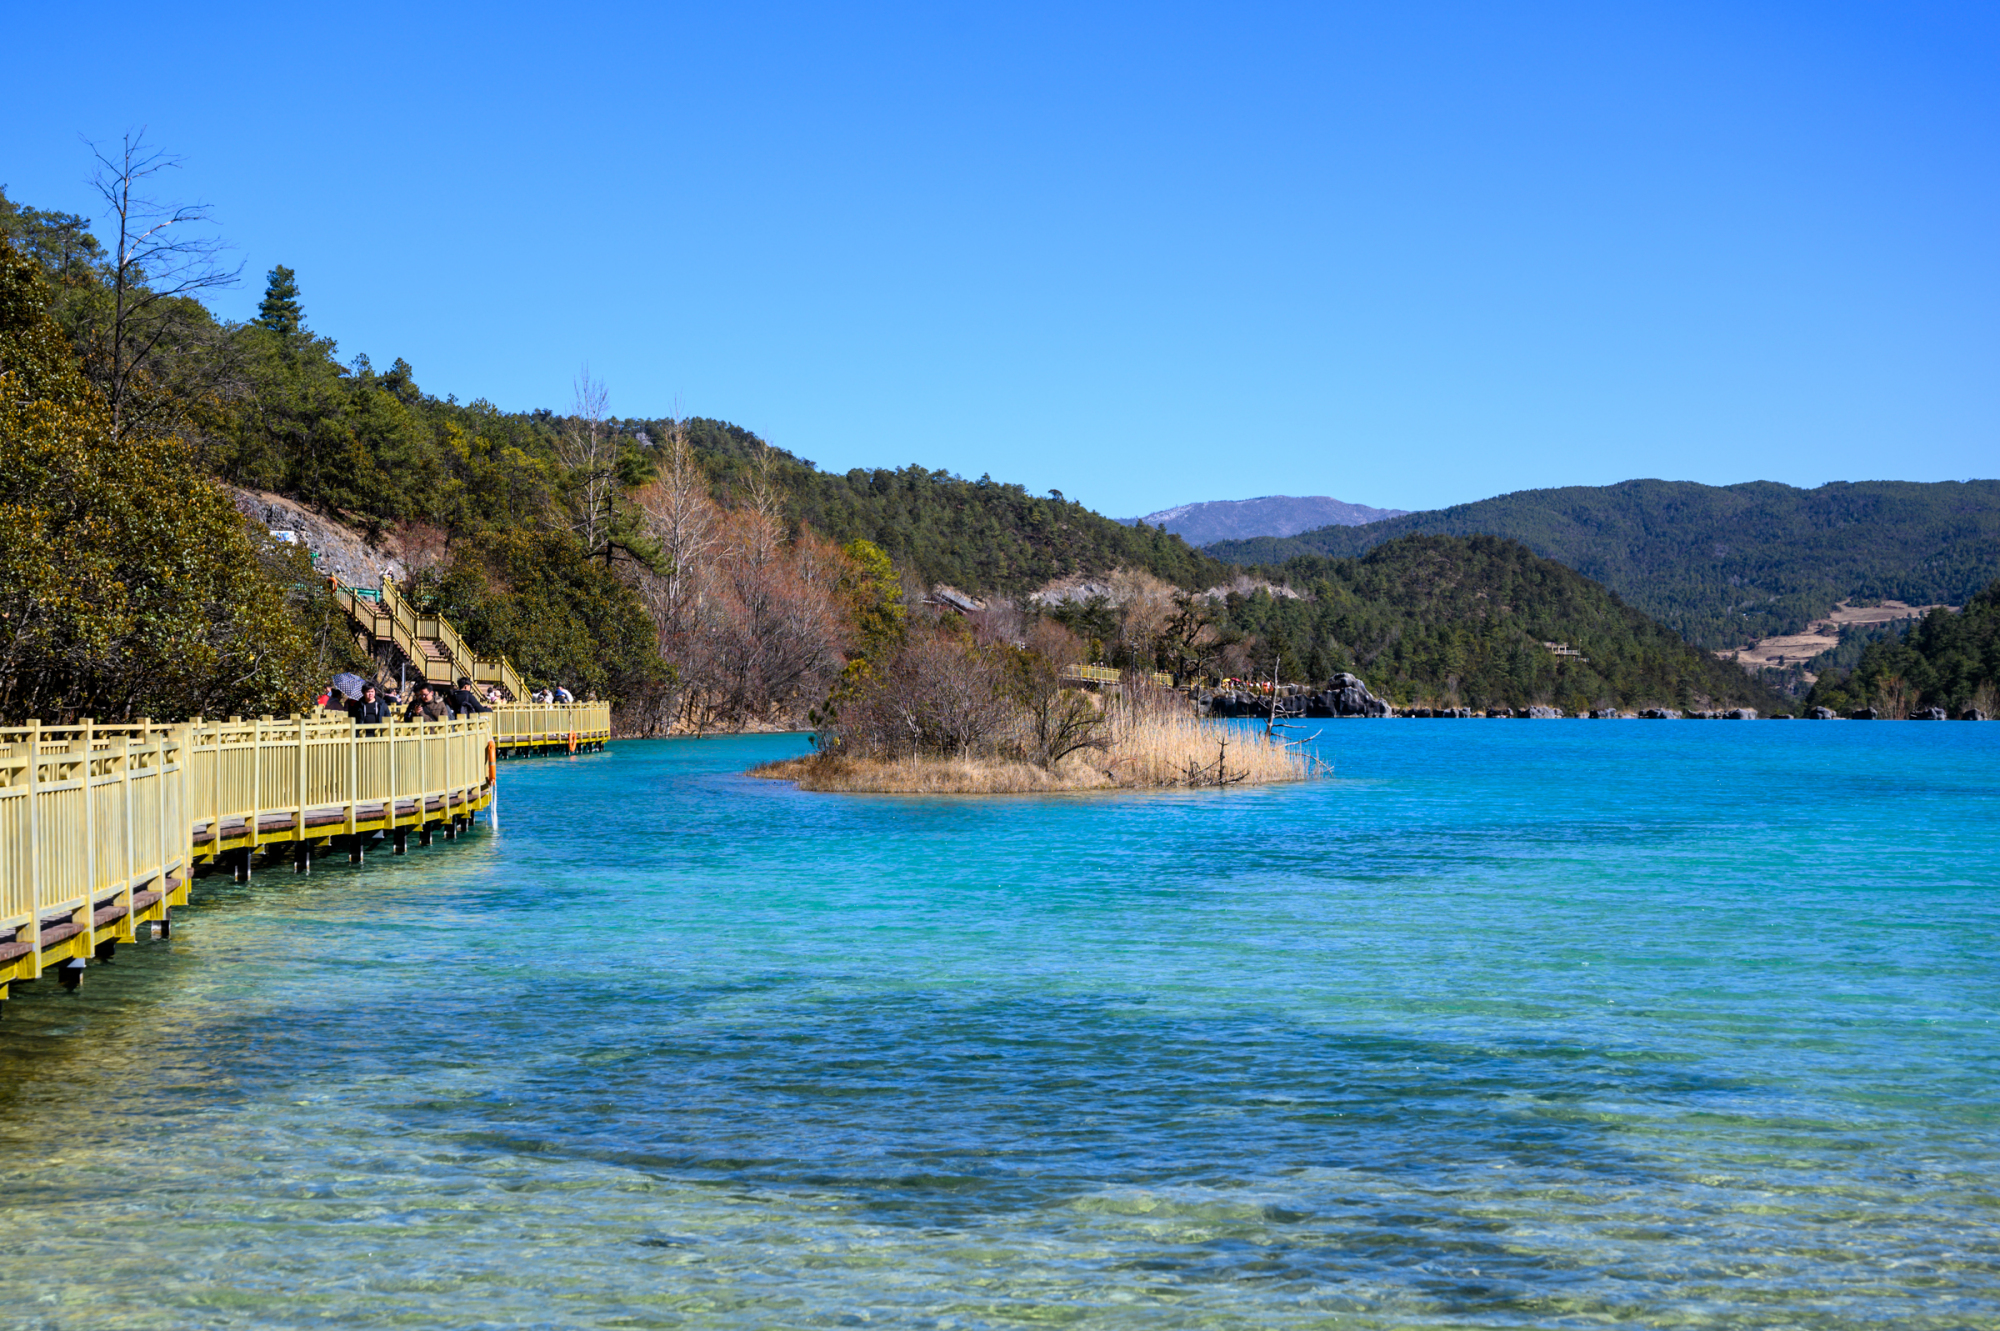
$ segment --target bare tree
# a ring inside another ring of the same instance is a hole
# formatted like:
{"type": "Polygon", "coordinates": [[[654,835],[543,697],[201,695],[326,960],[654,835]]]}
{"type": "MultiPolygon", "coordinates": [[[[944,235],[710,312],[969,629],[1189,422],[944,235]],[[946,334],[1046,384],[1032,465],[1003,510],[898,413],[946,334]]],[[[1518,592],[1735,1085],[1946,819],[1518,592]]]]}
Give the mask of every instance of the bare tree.
{"type": "Polygon", "coordinates": [[[1108,745],[1107,719],[1102,709],[1077,690],[1063,688],[1060,662],[1034,651],[1022,652],[1016,675],[1016,693],[1022,713],[1021,748],[1025,757],[1045,769],[1053,769],[1065,756],[1088,749],[1104,750],[1108,745]]]}
{"type": "Polygon", "coordinates": [[[918,754],[963,758],[984,751],[1016,725],[1018,713],[1005,673],[992,654],[944,631],[915,632],[896,654],[885,677],[876,680],[841,713],[838,730],[842,744],[849,752],[895,758],[918,754]]]}
{"type": "Polygon", "coordinates": [[[784,546],[774,523],[753,510],[740,510],[728,516],[724,526],[724,555],[717,565],[719,598],[709,607],[717,613],[705,636],[709,685],[723,716],[752,717],[823,693],[839,669],[844,635],[832,580],[818,575],[823,559],[802,557],[802,545],[784,546]]]}
{"type": "Polygon", "coordinates": [[[710,494],[708,478],[694,456],[684,421],[674,420],[667,431],[657,478],[636,495],[645,532],[660,552],[659,571],[642,578],[643,590],[659,629],[662,649],[673,660],[675,648],[697,624],[711,566],[720,543],[718,531],[721,515],[710,494]]]}
{"type": "Polygon", "coordinates": [[[603,381],[593,379],[586,364],[580,371],[575,381],[572,415],[557,444],[558,455],[569,472],[574,529],[592,557],[602,551],[608,558],[617,482],[618,441],[610,425],[608,414],[608,391],[603,381]]]}
{"type": "Polygon", "coordinates": [[[777,452],[760,440],[749,484],[747,508],[763,519],[773,533],[781,535],[785,527],[783,495],[778,479],[777,468],[777,452]]]}
{"type": "Polygon", "coordinates": [[[179,168],[180,159],[145,145],[143,128],[124,134],[117,149],[106,149],[86,140],[99,166],[90,181],[104,199],[117,223],[117,236],[111,258],[114,305],[107,349],[109,364],[105,391],[111,408],[114,437],[122,437],[130,425],[128,405],[135,378],[173,330],[193,318],[187,306],[204,291],[233,284],[241,270],[222,267],[223,242],[198,230],[213,223],[208,204],[167,204],[147,194],[149,180],[164,171],[179,168]]]}

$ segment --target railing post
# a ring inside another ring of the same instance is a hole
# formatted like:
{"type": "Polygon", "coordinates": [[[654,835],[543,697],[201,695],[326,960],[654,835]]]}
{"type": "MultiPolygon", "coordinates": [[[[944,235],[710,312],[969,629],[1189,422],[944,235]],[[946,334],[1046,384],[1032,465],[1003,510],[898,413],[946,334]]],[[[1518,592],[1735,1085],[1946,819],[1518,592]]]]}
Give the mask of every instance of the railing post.
{"type": "MultiPolygon", "coordinates": [[[[245,821],[248,843],[244,853],[250,856],[261,844],[261,829],[259,811],[261,804],[261,763],[263,748],[263,722],[269,718],[261,718],[252,723],[252,768],[250,788],[251,808],[246,812],[245,821]]],[[[220,815],[218,811],[218,837],[220,815]]]]}
{"type": "Polygon", "coordinates": [[[347,749],[347,779],[346,786],[347,832],[350,837],[356,836],[358,793],[359,746],[361,739],[361,729],[357,718],[350,717],[350,731],[347,749]]]}
{"type": "MultiPolygon", "coordinates": [[[[225,742],[223,726],[219,723],[216,727],[214,749],[214,759],[211,764],[212,786],[211,819],[213,824],[215,859],[220,863],[221,849],[220,838],[222,771],[225,742]]],[[[231,717],[229,724],[237,723],[241,718],[231,717]]]]}
{"type": "MultiPolygon", "coordinates": [[[[185,830],[181,839],[182,857],[180,863],[183,884],[190,884],[192,880],[193,860],[193,763],[194,737],[202,722],[202,718],[196,717],[191,721],[175,728],[177,755],[176,762],[181,795],[180,820],[185,830]]],[[[217,839],[219,851],[219,826],[217,839]]]]}
{"type": "Polygon", "coordinates": [[[91,772],[94,750],[94,718],[84,718],[82,727],[83,737],[82,790],[85,824],[86,859],[84,880],[85,886],[83,905],[72,917],[78,925],[82,951],[87,953],[95,949],[93,920],[98,854],[94,791],[91,772]]]}
{"type": "Polygon", "coordinates": [[[133,881],[135,874],[136,827],[134,817],[131,778],[133,740],[129,734],[122,739],[124,755],[121,763],[124,813],[125,859],[124,886],[121,896],[128,922],[132,911],[133,881]]]}
{"type": "Polygon", "coordinates": [[[43,848],[40,833],[40,798],[41,722],[31,720],[28,725],[29,773],[27,796],[29,803],[29,890],[31,917],[25,932],[30,946],[29,978],[38,978],[41,973],[42,866],[43,848]]]}
{"type": "Polygon", "coordinates": [[[387,724],[388,761],[387,766],[388,781],[385,807],[387,828],[394,829],[398,824],[397,804],[400,792],[396,776],[396,758],[397,744],[394,718],[392,713],[387,724]]]}
{"type": "MultiPolygon", "coordinates": [[[[167,781],[167,731],[162,729],[155,739],[156,750],[155,765],[158,788],[156,792],[160,890],[164,899],[167,894],[166,880],[170,862],[169,850],[171,830],[169,824],[166,795],[167,781]]],[[[184,806],[180,811],[180,820],[183,825],[182,835],[191,847],[192,823],[184,806]]]]}
{"type": "Polygon", "coordinates": [[[308,772],[307,749],[307,722],[304,716],[298,716],[297,740],[298,748],[296,802],[293,831],[297,843],[304,846],[306,829],[305,818],[308,772]]]}

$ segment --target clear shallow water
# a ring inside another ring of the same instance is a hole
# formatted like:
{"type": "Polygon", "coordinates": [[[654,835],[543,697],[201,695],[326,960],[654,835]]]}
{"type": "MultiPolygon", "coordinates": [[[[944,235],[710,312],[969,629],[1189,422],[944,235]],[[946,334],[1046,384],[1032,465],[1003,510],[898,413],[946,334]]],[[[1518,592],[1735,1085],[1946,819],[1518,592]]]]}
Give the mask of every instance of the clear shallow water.
{"type": "Polygon", "coordinates": [[[1339,779],[1283,790],[975,800],[811,796],[735,774],[802,745],[794,738],[621,743],[605,754],[504,766],[499,833],[398,858],[202,885],[171,941],[129,949],[71,999],[48,983],[17,990],[0,1032],[0,1327],[749,1327],[2000,1326],[2000,725],[1331,722],[1322,743],[1339,779]]]}

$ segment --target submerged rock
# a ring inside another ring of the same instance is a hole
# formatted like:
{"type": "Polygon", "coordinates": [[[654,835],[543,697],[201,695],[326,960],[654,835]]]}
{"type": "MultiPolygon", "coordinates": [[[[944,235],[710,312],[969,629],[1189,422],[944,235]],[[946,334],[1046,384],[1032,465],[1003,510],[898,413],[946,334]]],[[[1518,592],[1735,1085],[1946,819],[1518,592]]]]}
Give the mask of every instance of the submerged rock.
{"type": "Polygon", "coordinates": [[[1939,707],[1931,707],[1916,711],[1911,714],[1910,720],[1942,721],[1950,719],[1945,710],[1939,707]]]}
{"type": "Polygon", "coordinates": [[[1848,719],[1859,720],[1871,720],[1878,719],[1878,712],[1872,708],[1863,708],[1852,711],[1848,714],[1848,719]]]}
{"type": "Polygon", "coordinates": [[[1562,719],[1567,715],[1563,709],[1554,707],[1539,705],[1534,705],[1517,712],[1517,716],[1524,719],[1562,719]]]}
{"type": "Polygon", "coordinates": [[[1970,721],[1983,721],[1991,719],[1984,711],[1976,707],[1969,706],[1962,713],[1959,719],[1970,721]]]}
{"type": "Polygon", "coordinates": [[[1743,720],[1750,720],[1759,719],[1760,715],[1759,710],[1748,708],[1737,708],[1719,714],[1722,719],[1743,720]]]}
{"type": "Polygon", "coordinates": [[[1641,710],[1639,716],[1643,719],[1682,719],[1682,713],[1676,709],[1655,707],[1641,710]]]}
{"type": "Polygon", "coordinates": [[[1838,714],[1831,709],[1823,706],[1814,706],[1806,715],[1806,719],[1823,720],[1839,719],[1838,714]]]}

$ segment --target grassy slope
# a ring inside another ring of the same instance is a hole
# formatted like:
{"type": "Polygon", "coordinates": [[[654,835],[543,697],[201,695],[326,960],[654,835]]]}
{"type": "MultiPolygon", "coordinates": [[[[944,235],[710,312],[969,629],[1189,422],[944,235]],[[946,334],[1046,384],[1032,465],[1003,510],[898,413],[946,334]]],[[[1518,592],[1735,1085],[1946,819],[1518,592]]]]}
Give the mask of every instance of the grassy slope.
{"type": "Polygon", "coordinates": [[[1721,649],[1773,634],[1795,632],[1843,598],[1894,598],[1916,603],[1961,602],[2000,572],[2000,481],[1834,483],[1809,491],[1767,482],[1720,487],[1642,479],[1611,486],[1531,490],[1354,528],[1329,527],[1291,537],[1219,543],[1206,552],[1237,563],[1280,565],[1306,555],[1357,555],[1393,538],[1414,534],[1490,534],[1514,538],[1608,586],[1699,645],[1721,649]]]}

